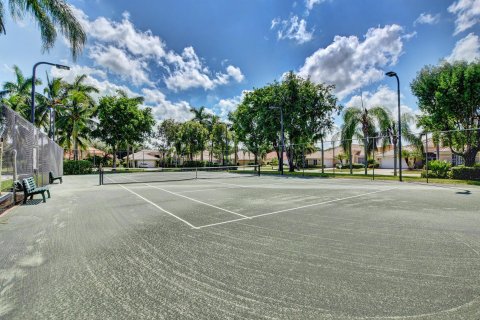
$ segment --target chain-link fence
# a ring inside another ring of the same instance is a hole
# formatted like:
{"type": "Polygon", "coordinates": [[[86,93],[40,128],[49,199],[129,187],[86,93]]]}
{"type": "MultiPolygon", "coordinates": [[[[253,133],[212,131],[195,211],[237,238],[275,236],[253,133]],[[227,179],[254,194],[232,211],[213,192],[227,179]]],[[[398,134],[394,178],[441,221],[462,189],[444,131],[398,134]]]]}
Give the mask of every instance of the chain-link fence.
{"type": "Polygon", "coordinates": [[[63,149],[27,120],[14,111],[5,106],[1,106],[1,130],[0,134],[1,138],[1,187],[1,192],[12,191],[13,181],[33,176],[36,179],[37,185],[42,186],[49,184],[49,172],[52,172],[54,176],[59,176],[63,175],[63,149]]]}
{"type": "MultiPolygon", "coordinates": [[[[283,150],[283,172],[307,175],[323,174],[328,175],[342,174],[347,175],[365,175],[375,179],[375,177],[399,177],[401,168],[402,177],[412,180],[428,181],[429,178],[480,180],[480,154],[477,139],[460,139],[471,134],[468,130],[432,132],[426,132],[402,138],[401,154],[399,150],[399,140],[397,136],[374,136],[365,138],[335,139],[320,141],[314,144],[286,144],[283,150]]],[[[282,146],[275,146],[275,150],[263,154],[262,161],[267,168],[262,170],[281,171],[279,163],[282,146]]]]}

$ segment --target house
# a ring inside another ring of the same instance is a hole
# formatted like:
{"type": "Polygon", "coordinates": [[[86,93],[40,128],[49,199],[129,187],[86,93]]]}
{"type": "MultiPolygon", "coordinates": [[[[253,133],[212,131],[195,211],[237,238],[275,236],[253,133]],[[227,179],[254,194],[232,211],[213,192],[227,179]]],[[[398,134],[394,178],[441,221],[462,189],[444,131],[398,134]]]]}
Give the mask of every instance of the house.
{"type": "MultiPolygon", "coordinates": [[[[255,155],[252,153],[248,151],[238,151],[237,153],[236,160],[236,165],[250,165],[255,163],[255,155]]],[[[257,159],[258,163],[261,163],[261,159],[259,158],[257,159]]]]}
{"type": "MultiPolygon", "coordinates": [[[[345,154],[343,148],[339,146],[339,147],[325,149],[323,153],[324,153],[324,166],[328,168],[331,167],[341,162],[337,158],[339,154],[345,154]]],[[[321,166],[322,162],[322,150],[318,150],[305,156],[307,166],[321,166]]],[[[365,158],[363,150],[363,146],[356,144],[352,144],[352,163],[363,163],[365,158]]],[[[344,164],[348,163],[348,158],[342,161],[344,164]]]]}
{"type": "Polygon", "coordinates": [[[141,150],[129,155],[122,158],[122,160],[130,162],[130,166],[138,168],[152,168],[157,167],[160,157],[159,151],[155,150],[141,150]]]}
{"type": "MultiPolygon", "coordinates": [[[[113,156],[109,154],[106,153],[106,152],[93,147],[89,147],[87,148],[82,150],[78,149],[78,159],[80,160],[84,160],[93,157],[99,157],[103,158],[104,157],[113,158],[113,156]]],[[[64,150],[64,159],[67,160],[72,160],[74,157],[74,150],[64,150]]]]}
{"type": "MultiPolygon", "coordinates": [[[[440,160],[450,162],[453,166],[463,164],[463,158],[459,156],[452,153],[450,147],[439,146],[438,148],[434,143],[432,139],[428,139],[428,146],[424,141],[424,149],[426,153],[428,149],[428,161],[436,160],[440,160]]],[[[394,151],[392,147],[391,149],[383,153],[378,153],[375,158],[379,163],[380,168],[387,169],[394,169],[394,151]]],[[[411,145],[405,145],[407,146],[402,146],[402,150],[412,151],[416,150],[415,146],[411,145]]],[[[402,159],[402,168],[408,168],[408,166],[404,159],[402,159]]],[[[422,160],[416,162],[416,167],[422,167],[422,160]]],[[[478,152],[476,161],[480,163],[480,154],[478,152]]]]}

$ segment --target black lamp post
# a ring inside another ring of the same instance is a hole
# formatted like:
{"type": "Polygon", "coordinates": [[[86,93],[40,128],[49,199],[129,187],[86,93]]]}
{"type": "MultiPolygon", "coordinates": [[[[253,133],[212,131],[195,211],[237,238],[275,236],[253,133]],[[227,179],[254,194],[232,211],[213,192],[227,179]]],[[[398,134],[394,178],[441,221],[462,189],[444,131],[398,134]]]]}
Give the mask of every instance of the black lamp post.
{"type": "Polygon", "coordinates": [[[32,83],[31,96],[31,121],[33,125],[35,121],[35,89],[36,73],[36,69],[38,65],[44,64],[53,66],[59,69],[70,70],[70,67],[64,65],[56,64],[48,62],[37,62],[33,67],[32,83]]]}
{"type": "Polygon", "coordinates": [[[390,71],[385,74],[390,77],[395,77],[397,81],[397,88],[398,108],[398,146],[399,152],[398,156],[399,164],[399,181],[402,181],[402,150],[401,129],[401,120],[400,99],[400,83],[399,78],[396,72],[390,71]]]}

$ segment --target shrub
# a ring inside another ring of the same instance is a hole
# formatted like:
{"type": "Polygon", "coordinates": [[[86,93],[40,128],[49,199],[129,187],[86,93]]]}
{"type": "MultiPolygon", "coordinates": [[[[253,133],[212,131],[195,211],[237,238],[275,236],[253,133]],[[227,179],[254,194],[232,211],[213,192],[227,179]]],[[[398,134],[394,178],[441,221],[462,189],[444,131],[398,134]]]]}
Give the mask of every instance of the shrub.
{"type": "MultiPolygon", "coordinates": [[[[365,167],[364,164],[356,163],[352,163],[352,169],[363,169],[365,167]]],[[[349,169],[350,167],[350,165],[348,164],[344,164],[343,166],[340,164],[336,164],[336,168],[339,169],[349,169]]]]}
{"type": "Polygon", "coordinates": [[[480,166],[478,165],[477,165],[473,167],[466,167],[462,165],[462,166],[451,167],[450,177],[453,179],[466,180],[480,180],[480,166]]]}
{"type": "Polygon", "coordinates": [[[64,160],[63,167],[64,175],[76,175],[89,174],[93,173],[93,167],[91,162],[87,160],[77,160],[79,161],[71,160],[64,160]]]}
{"type": "MultiPolygon", "coordinates": [[[[451,163],[450,163],[446,161],[437,160],[433,160],[428,163],[428,176],[434,178],[448,178],[451,167],[451,163]]],[[[421,176],[426,178],[426,171],[427,167],[422,172],[421,176]]]]}
{"type": "Polygon", "coordinates": [[[368,162],[368,168],[379,168],[379,164],[380,166],[379,162],[378,162],[373,159],[369,159],[368,162]]]}

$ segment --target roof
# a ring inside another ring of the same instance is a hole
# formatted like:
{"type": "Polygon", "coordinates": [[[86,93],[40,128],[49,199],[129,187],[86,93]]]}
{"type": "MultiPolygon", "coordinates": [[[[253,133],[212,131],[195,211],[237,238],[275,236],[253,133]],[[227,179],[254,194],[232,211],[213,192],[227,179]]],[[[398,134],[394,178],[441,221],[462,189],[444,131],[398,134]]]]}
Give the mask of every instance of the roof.
{"type": "MultiPolygon", "coordinates": [[[[335,149],[331,148],[327,149],[324,150],[324,157],[327,158],[333,158],[334,154],[336,157],[338,154],[345,153],[342,147],[335,147],[335,149]]],[[[309,159],[321,159],[322,155],[322,152],[323,151],[319,150],[309,154],[304,157],[308,160],[309,159]]],[[[362,154],[363,154],[363,146],[357,145],[359,144],[352,144],[352,152],[353,154],[358,156],[362,154]]]]}

